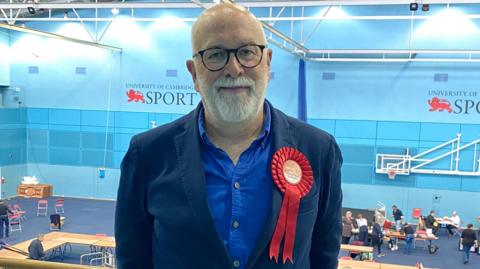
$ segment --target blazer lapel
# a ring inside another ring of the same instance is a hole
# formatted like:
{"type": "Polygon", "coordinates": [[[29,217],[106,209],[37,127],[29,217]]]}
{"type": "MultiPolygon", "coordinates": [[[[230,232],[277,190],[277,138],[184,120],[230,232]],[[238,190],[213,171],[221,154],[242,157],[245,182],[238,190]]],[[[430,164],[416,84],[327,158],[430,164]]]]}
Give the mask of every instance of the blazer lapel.
{"type": "Polygon", "coordinates": [[[207,197],[206,182],[203,164],[201,157],[201,149],[199,137],[199,133],[197,123],[197,116],[199,112],[199,107],[185,120],[183,125],[184,129],[180,134],[175,137],[175,144],[177,152],[178,163],[180,167],[181,179],[191,206],[195,215],[195,222],[202,226],[204,231],[203,235],[210,244],[213,253],[219,254],[219,258],[226,268],[231,266],[229,255],[220,238],[216,229],[208,206],[207,197]]]}
{"type": "MultiPolygon", "coordinates": [[[[272,185],[272,200],[271,209],[265,222],[264,228],[260,235],[252,252],[248,260],[246,268],[252,268],[265,249],[268,248],[276,226],[282,202],[283,195],[274,183],[272,185]]],[[[269,161],[271,161],[271,157],[279,148],[287,146],[296,148],[293,138],[293,131],[290,127],[284,116],[283,116],[269,103],[271,109],[272,121],[272,150],[269,161]]]]}

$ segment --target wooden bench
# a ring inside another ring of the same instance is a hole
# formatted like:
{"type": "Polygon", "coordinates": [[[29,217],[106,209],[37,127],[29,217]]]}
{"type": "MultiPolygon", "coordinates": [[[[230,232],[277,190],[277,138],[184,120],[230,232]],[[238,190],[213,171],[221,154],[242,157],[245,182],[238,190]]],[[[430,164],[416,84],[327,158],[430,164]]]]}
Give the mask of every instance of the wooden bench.
{"type": "Polygon", "coordinates": [[[341,244],[341,245],[340,249],[345,251],[354,252],[366,253],[368,255],[368,259],[371,260],[373,260],[373,247],[369,246],[362,246],[345,244],[341,244]]]}
{"type": "Polygon", "coordinates": [[[408,266],[392,264],[380,263],[369,262],[365,261],[347,260],[339,260],[338,269],[419,269],[415,266],[408,266]]]}

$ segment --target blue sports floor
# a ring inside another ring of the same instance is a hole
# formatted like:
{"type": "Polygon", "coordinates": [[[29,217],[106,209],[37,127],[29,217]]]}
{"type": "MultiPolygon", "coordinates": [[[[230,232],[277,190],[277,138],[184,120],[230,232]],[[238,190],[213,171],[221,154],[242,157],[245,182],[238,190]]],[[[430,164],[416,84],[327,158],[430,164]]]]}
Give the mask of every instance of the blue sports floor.
{"type": "MultiPolygon", "coordinates": [[[[65,225],[62,227],[62,231],[75,233],[90,234],[104,233],[108,236],[113,236],[114,226],[114,214],[115,202],[99,200],[87,199],[65,198],[64,213],[62,215],[66,217],[65,225]]],[[[12,232],[9,238],[2,239],[8,244],[13,245],[18,243],[35,237],[40,233],[46,233],[50,232],[50,222],[49,215],[55,213],[54,205],[55,197],[48,198],[49,202],[47,216],[37,216],[37,201],[40,199],[32,198],[15,197],[9,200],[5,200],[5,203],[9,205],[19,204],[23,210],[27,212],[26,216],[26,220],[22,222],[22,232],[12,232]]],[[[89,246],[73,245],[71,252],[67,251],[63,262],[74,263],[79,263],[80,259],[80,255],[90,252],[89,246]]]]}

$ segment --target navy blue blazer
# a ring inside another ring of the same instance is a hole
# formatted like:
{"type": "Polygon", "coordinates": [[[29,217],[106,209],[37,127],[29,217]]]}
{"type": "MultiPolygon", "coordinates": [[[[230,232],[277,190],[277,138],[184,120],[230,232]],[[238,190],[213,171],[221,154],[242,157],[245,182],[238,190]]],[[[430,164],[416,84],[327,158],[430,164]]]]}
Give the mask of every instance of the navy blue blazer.
{"type": "MultiPolygon", "coordinates": [[[[117,267],[123,269],[146,269],[150,268],[165,269],[215,269],[234,268],[232,260],[217,232],[207,202],[206,182],[201,155],[201,147],[197,121],[200,105],[196,110],[173,122],[134,136],[121,165],[121,174],[116,206],[115,229],[117,267]]],[[[272,133],[273,137],[272,154],[281,147],[288,146],[299,150],[306,155],[312,167],[314,178],[314,183],[309,194],[303,198],[300,203],[293,257],[295,263],[278,264],[269,259],[269,247],[281,207],[282,193],[272,183],[272,204],[265,225],[249,258],[245,269],[281,269],[299,268],[336,269],[341,235],[341,205],[342,199],[340,173],[342,159],[340,151],[333,137],[327,133],[288,116],[270,106],[272,118],[272,133]]]]}

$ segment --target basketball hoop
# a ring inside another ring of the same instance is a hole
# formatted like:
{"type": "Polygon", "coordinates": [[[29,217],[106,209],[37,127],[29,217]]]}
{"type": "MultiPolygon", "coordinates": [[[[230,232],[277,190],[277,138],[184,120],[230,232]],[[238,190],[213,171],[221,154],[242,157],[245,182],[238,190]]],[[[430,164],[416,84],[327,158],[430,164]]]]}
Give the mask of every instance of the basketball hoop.
{"type": "Polygon", "coordinates": [[[394,180],[396,175],[396,170],[392,169],[389,169],[387,172],[388,177],[390,180],[394,180]]]}

